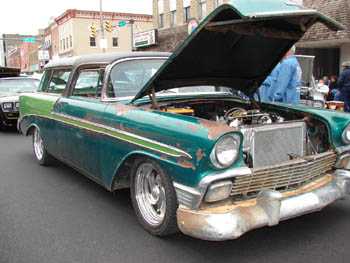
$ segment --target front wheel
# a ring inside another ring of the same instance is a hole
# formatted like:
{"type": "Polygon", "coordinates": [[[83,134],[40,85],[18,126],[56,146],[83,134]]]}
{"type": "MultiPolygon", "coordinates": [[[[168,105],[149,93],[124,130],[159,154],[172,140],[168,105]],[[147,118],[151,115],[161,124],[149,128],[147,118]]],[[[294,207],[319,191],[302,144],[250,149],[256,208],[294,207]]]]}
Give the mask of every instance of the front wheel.
{"type": "Polygon", "coordinates": [[[156,236],[163,236],[178,232],[176,214],[178,206],[176,195],[172,181],[169,176],[157,162],[147,157],[142,157],[135,160],[131,173],[131,198],[135,212],[139,221],[147,231],[156,236]]]}
{"type": "Polygon", "coordinates": [[[51,164],[52,160],[52,158],[50,154],[46,151],[42,138],[40,134],[40,131],[35,127],[33,131],[32,138],[33,150],[36,158],[40,165],[46,166],[47,165],[51,164]]]}

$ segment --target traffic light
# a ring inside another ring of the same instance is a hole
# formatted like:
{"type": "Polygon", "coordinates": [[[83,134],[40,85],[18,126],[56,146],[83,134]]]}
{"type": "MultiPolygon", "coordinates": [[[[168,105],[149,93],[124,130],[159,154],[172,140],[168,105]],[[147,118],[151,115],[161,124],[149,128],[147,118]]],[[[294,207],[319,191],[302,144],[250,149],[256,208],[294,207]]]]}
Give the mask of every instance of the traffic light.
{"type": "Polygon", "coordinates": [[[104,27],[107,32],[112,32],[112,29],[110,21],[104,21],[104,27]]]}
{"type": "Polygon", "coordinates": [[[91,25],[90,28],[90,36],[95,38],[97,34],[97,29],[95,25],[91,25]]]}

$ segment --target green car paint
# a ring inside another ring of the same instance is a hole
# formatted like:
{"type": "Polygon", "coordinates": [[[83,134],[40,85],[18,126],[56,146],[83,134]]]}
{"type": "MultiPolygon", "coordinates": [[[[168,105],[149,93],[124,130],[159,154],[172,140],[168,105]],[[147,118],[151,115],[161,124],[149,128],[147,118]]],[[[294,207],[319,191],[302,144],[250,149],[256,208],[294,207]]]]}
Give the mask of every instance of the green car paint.
{"type": "MultiPolygon", "coordinates": [[[[46,143],[49,151],[80,168],[87,174],[109,189],[113,187],[114,178],[121,164],[131,156],[138,154],[143,154],[157,159],[173,177],[175,182],[195,187],[202,178],[216,170],[203,156],[209,156],[213,146],[216,140],[208,140],[209,132],[199,124],[197,119],[186,116],[170,114],[165,112],[151,111],[130,106],[130,111],[124,115],[119,116],[115,106],[121,104],[113,103],[101,103],[97,100],[91,100],[72,98],[75,104],[72,109],[66,111],[73,113],[69,117],[68,113],[63,114],[59,104],[67,98],[58,99],[57,96],[40,94],[28,95],[20,96],[21,110],[21,117],[20,128],[25,134],[34,125],[46,130],[43,134],[43,139],[46,143]],[[87,154],[81,155],[76,155],[77,150],[87,154]],[[85,109],[90,109],[87,117],[85,109]],[[178,137],[179,132],[183,135],[178,137]]],[[[238,167],[243,165],[242,154],[231,167],[238,167]]]]}

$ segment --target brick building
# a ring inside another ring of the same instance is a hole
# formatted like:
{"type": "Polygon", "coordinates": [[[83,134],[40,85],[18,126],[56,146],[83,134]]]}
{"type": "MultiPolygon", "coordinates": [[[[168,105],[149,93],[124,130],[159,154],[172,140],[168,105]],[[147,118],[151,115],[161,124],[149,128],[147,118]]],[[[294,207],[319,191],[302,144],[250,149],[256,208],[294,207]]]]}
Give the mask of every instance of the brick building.
{"type": "MultiPolygon", "coordinates": [[[[85,54],[102,53],[101,41],[102,35],[100,24],[100,12],[96,11],[76,10],[69,9],[62,14],[62,15],[55,19],[58,29],[58,42],[56,46],[58,47],[58,55],[61,57],[67,57],[85,54]],[[96,26],[97,32],[96,37],[92,36],[89,29],[91,25],[96,26]]],[[[105,52],[131,51],[131,38],[130,25],[126,25],[120,28],[114,27],[112,32],[107,32],[104,28],[104,39],[106,39],[107,45],[105,52]]],[[[134,27],[135,31],[145,31],[153,28],[152,15],[138,14],[103,12],[103,20],[110,22],[113,27],[121,21],[129,21],[132,19],[134,22],[134,27]]]]}
{"type": "Polygon", "coordinates": [[[188,36],[187,28],[187,24],[191,18],[195,18],[199,22],[203,19],[218,6],[229,1],[230,0],[153,0],[153,28],[158,30],[158,44],[153,46],[138,48],[138,50],[149,51],[172,51],[188,36]]]}
{"type": "Polygon", "coordinates": [[[305,35],[302,40],[297,43],[297,53],[308,55],[315,55],[315,69],[314,74],[317,80],[325,76],[338,75],[340,70],[341,62],[350,60],[350,1],[346,0],[303,0],[303,6],[310,8],[315,9],[330,17],[340,23],[344,25],[347,29],[343,31],[333,32],[323,25],[319,24],[315,24],[305,35]]]}
{"type": "Polygon", "coordinates": [[[22,39],[25,38],[35,38],[38,36],[29,35],[9,34],[4,34],[3,33],[2,38],[9,40],[3,40],[3,49],[2,51],[4,55],[4,66],[8,67],[17,68],[21,68],[21,62],[20,55],[21,55],[20,51],[20,47],[23,42],[22,39]]]}

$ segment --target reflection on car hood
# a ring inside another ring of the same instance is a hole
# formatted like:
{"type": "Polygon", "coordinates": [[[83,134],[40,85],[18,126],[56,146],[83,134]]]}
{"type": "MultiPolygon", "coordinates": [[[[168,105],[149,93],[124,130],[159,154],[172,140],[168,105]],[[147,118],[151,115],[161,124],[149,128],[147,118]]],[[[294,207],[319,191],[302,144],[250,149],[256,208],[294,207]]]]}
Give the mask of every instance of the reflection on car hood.
{"type": "Polygon", "coordinates": [[[2,94],[0,94],[0,103],[7,102],[18,102],[19,98],[19,95],[7,96],[2,96],[2,94]]]}
{"type": "Polygon", "coordinates": [[[227,4],[223,4],[216,9],[202,21],[195,31],[190,34],[135,97],[132,102],[139,98],[151,93],[153,88],[155,92],[181,86],[206,85],[216,85],[230,87],[240,90],[247,94],[254,92],[283,57],[288,50],[295,44],[314,23],[321,22],[332,30],[345,29],[342,25],[314,10],[307,9],[287,0],[234,0],[227,4]]]}

